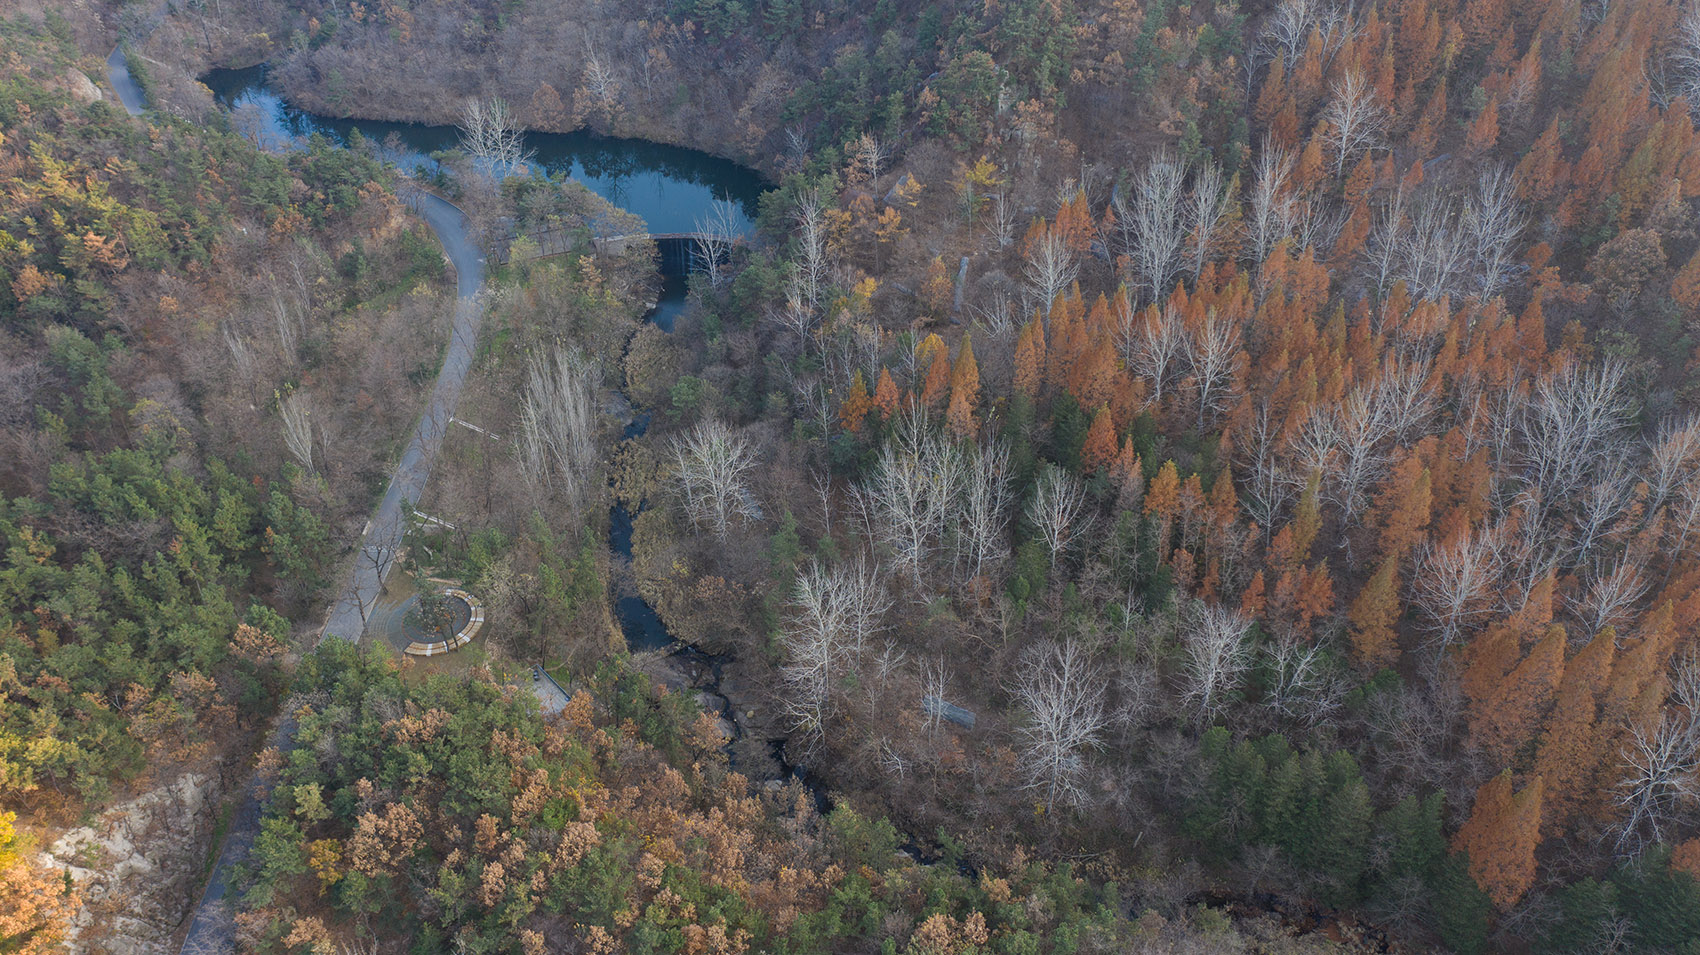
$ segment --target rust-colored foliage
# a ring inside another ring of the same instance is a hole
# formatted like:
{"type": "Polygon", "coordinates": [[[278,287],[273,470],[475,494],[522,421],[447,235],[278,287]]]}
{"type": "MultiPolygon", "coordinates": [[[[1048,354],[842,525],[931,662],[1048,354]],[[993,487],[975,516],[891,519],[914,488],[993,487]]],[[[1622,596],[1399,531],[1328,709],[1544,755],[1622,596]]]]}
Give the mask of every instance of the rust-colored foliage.
{"type": "Polygon", "coordinates": [[[1088,473],[1097,473],[1111,469],[1117,460],[1118,450],[1115,429],[1107,406],[1100,406],[1094,416],[1081,451],[1082,470],[1088,473]]]}
{"type": "Polygon", "coordinates": [[[1539,842],[1543,787],[1541,779],[1537,776],[1520,791],[1514,793],[1511,773],[1508,769],[1492,778],[1479,789],[1470,817],[1451,842],[1453,850],[1468,852],[1470,875],[1502,912],[1515,904],[1532,884],[1536,869],[1535,850],[1539,842]]]}
{"type": "Polygon", "coordinates": [[[873,397],[873,407],[879,414],[882,421],[889,421],[898,408],[900,399],[897,388],[889,370],[882,367],[873,397]]]}

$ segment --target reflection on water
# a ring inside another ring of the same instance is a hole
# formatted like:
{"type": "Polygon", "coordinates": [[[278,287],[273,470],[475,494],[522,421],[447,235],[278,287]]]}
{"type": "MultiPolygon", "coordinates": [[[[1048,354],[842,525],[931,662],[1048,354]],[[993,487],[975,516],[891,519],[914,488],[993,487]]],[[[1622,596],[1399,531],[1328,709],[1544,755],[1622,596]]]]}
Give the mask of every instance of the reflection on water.
{"type": "MultiPolygon", "coordinates": [[[[528,133],[525,141],[545,170],[578,179],[603,198],[643,218],[655,233],[690,232],[714,199],[728,199],[740,207],[746,231],[755,217],[763,180],[751,169],[701,152],[639,140],[613,139],[582,132],[569,134],[528,133]]],[[[331,118],[291,108],[267,85],[264,66],[238,70],[215,70],[201,78],[220,103],[233,111],[237,125],[267,147],[276,147],[317,133],[345,143],[356,129],[399,167],[410,170],[434,168],[430,154],[456,147],[460,136],[454,127],[331,118]]]]}
{"type": "MultiPolygon", "coordinates": [[[[613,139],[586,134],[528,134],[527,144],[545,170],[573,177],[610,202],[642,217],[654,233],[692,232],[715,200],[731,200],[741,212],[737,227],[750,231],[763,181],[753,170],[696,151],[637,140],[613,139]]],[[[246,70],[216,70],[202,78],[220,103],[233,111],[236,126],[266,148],[282,148],[316,134],[347,144],[357,132],[401,169],[430,172],[437,167],[430,154],[456,147],[460,136],[454,127],[329,118],[291,108],[267,85],[263,66],[246,70]]],[[[669,334],[685,305],[692,244],[687,240],[666,240],[661,243],[663,283],[659,300],[647,318],[669,334]]],[[[615,609],[630,648],[639,652],[667,647],[675,641],[651,606],[638,596],[619,597],[615,609]]],[[[610,547],[615,554],[631,561],[634,514],[622,504],[611,508],[610,547]]],[[[649,421],[646,415],[638,415],[626,429],[626,438],[642,435],[649,421]]],[[[398,602],[390,611],[398,622],[404,609],[398,602]]]]}

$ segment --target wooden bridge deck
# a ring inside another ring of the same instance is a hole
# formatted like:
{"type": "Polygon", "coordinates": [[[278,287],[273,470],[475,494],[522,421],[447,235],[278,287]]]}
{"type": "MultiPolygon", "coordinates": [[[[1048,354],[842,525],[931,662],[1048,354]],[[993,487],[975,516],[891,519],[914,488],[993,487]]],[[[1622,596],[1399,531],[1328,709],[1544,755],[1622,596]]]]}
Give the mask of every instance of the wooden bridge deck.
{"type": "MultiPolygon", "coordinates": [[[[531,242],[535,249],[526,259],[540,259],[568,253],[577,248],[577,240],[584,235],[582,227],[560,227],[540,230],[523,234],[510,234],[496,238],[487,245],[489,257],[496,263],[505,265],[509,262],[512,245],[522,238],[531,242]]],[[[622,252],[632,244],[645,241],[664,242],[699,242],[712,237],[705,232],[675,232],[671,233],[632,233],[590,237],[590,246],[599,252],[611,251],[622,252]]]]}

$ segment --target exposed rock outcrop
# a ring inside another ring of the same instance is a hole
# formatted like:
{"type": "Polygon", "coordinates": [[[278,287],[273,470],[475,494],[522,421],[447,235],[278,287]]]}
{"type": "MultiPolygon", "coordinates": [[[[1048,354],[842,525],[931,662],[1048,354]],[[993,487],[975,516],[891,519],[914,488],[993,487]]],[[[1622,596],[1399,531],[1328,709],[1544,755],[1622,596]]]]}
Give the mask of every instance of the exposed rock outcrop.
{"type": "Polygon", "coordinates": [[[73,68],[66,71],[66,87],[69,94],[78,101],[85,103],[97,102],[103,98],[102,92],[88,76],[79,70],[73,68]]]}
{"type": "Polygon", "coordinates": [[[142,955],[175,951],[171,940],[194,903],[205,866],[213,819],[221,796],[219,779],[202,773],[186,773],[171,784],[105,810],[92,825],[68,831],[43,853],[42,864],[67,870],[82,888],[84,906],[72,923],[71,949],[80,953],[132,953],[142,955]]]}

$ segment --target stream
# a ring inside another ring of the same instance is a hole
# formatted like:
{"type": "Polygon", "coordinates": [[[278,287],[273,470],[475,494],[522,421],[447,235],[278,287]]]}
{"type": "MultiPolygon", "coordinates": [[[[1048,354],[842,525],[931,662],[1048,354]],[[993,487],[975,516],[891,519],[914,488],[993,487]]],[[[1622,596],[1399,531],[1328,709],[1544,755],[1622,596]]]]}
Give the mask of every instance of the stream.
{"type": "MultiPolygon", "coordinates": [[[[755,171],[698,151],[641,141],[612,139],[588,134],[526,134],[526,142],[545,171],[572,176],[615,205],[642,217],[654,233],[691,232],[714,200],[731,200],[741,213],[740,226],[750,232],[764,182],[755,171]]],[[[722,720],[733,768],[770,789],[790,778],[804,784],[821,812],[831,808],[822,783],[786,759],[784,739],[762,734],[751,719],[752,707],[744,700],[735,655],[710,653],[677,640],[646,601],[635,595],[618,597],[615,612],[631,653],[664,659],[660,680],[677,691],[694,692],[703,709],[722,720]]],[[[431,173],[437,165],[430,154],[455,146],[459,134],[453,127],[336,119],[292,109],[266,82],[264,66],[238,70],[215,70],[202,78],[220,104],[234,112],[236,124],[266,148],[286,148],[315,133],[345,144],[356,129],[388,159],[409,172],[431,173]]],[[[213,874],[182,951],[221,951],[233,948],[234,927],[222,902],[231,866],[247,854],[238,830],[258,827],[259,799],[251,793],[213,874]]],[[[1188,900],[1271,915],[1302,932],[1336,932],[1336,912],[1313,904],[1288,902],[1275,896],[1203,891],[1188,900]]],[[[680,264],[690,258],[674,248],[664,255],[662,294],[645,318],[670,334],[686,302],[687,281],[680,264]]],[[[610,509],[610,551],[630,563],[634,514],[619,502],[610,509]]],[[[117,50],[109,60],[110,77],[126,108],[134,115],[144,106],[117,50]]],[[[907,833],[902,850],[923,865],[940,861],[928,842],[907,833]]],[[[448,243],[460,226],[439,208],[431,227],[448,243]]],[[[273,744],[285,749],[293,742],[293,720],[286,715],[273,732],[273,744]]],[[[649,423],[647,414],[635,413],[623,431],[626,439],[643,436],[649,423]]],[[[1375,932],[1370,938],[1382,952],[1389,949],[1385,936],[1375,932]]],[[[971,879],[978,874],[971,865],[958,861],[958,870],[971,879]]]]}
{"type": "MultiPolygon", "coordinates": [[[[614,139],[581,132],[569,134],[526,133],[526,145],[543,171],[574,177],[608,202],[642,217],[652,233],[692,232],[716,200],[731,201],[737,210],[737,227],[750,233],[764,183],[756,171],[705,153],[638,140],[614,139]]],[[[719,719],[730,738],[727,749],[735,768],[751,778],[770,783],[791,777],[807,784],[818,806],[827,805],[823,787],[784,757],[783,739],[767,738],[751,725],[752,705],[738,699],[735,656],[709,653],[675,639],[653,608],[640,595],[617,596],[614,611],[631,653],[661,658],[656,677],[676,691],[693,692],[704,709],[719,719]],[[747,736],[763,745],[744,744],[747,736]]],[[[294,109],[269,85],[264,65],[242,69],[213,71],[201,78],[240,129],[268,149],[284,149],[316,134],[346,144],[358,133],[386,159],[412,174],[429,175],[439,168],[432,154],[455,147],[460,135],[454,127],[333,118],[294,109]]],[[[686,303],[689,248],[663,248],[660,295],[644,318],[670,334],[686,303]]],[[[631,564],[634,513],[618,501],[610,510],[609,548],[616,558],[631,564]]],[[[623,429],[626,440],[643,436],[649,415],[636,411],[623,429]]],[[[660,240],[685,245],[681,239],[660,240]]]]}

